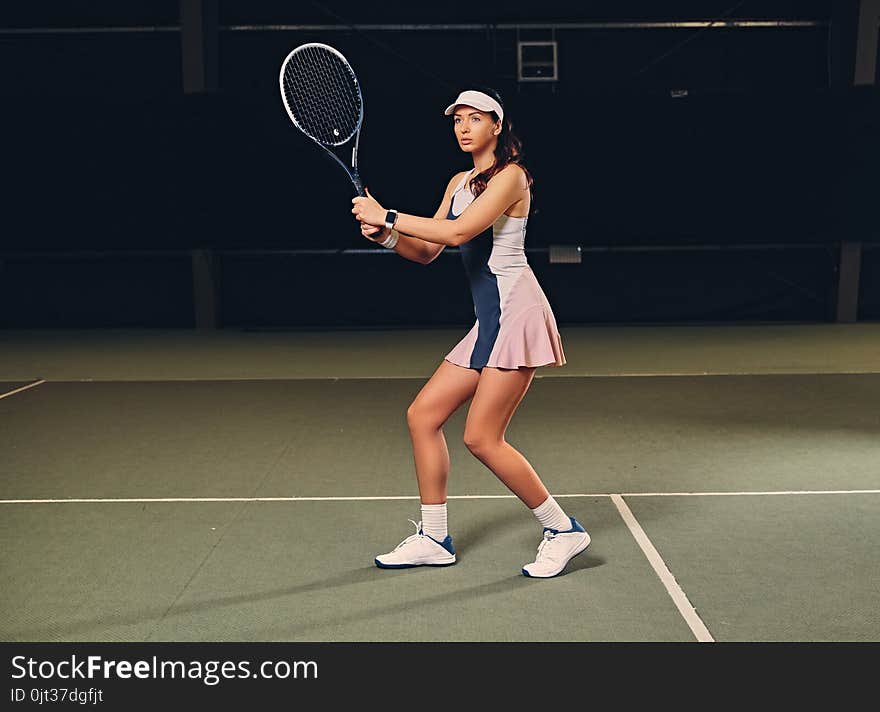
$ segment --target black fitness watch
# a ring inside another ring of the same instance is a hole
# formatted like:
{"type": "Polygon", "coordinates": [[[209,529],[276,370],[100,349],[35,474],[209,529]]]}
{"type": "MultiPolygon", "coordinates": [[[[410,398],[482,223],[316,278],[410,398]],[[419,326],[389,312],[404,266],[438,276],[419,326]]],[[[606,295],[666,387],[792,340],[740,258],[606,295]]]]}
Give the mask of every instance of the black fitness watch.
{"type": "Polygon", "coordinates": [[[398,218],[398,213],[395,209],[390,209],[386,212],[385,223],[385,227],[389,229],[393,229],[396,222],[398,218]]]}

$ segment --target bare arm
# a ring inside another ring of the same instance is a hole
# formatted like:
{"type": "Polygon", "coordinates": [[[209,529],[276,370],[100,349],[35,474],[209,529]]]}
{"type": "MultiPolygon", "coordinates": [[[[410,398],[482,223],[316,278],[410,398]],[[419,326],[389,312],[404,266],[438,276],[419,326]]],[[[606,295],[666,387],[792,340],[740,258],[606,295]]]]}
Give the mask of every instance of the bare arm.
{"type": "MultiPolygon", "coordinates": [[[[453,188],[459,181],[461,173],[454,175],[448,184],[443,199],[434,216],[433,220],[446,220],[451,206],[453,188]]],[[[422,250],[424,254],[424,264],[430,263],[442,252],[446,245],[433,243],[422,240],[419,238],[413,237],[422,244],[422,250]]],[[[398,232],[400,232],[399,227],[399,218],[398,221],[398,232]]]]}
{"type": "MultiPolygon", "coordinates": [[[[394,250],[404,258],[424,264],[430,263],[441,253],[445,245],[428,242],[401,230],[398,218],[398,223],[395,229],[399,234],[399,238],[394,250]]],[[[450,208],[453,188],[461,177],[462,173],[458,173],[448,183],[444,196],[434,216],[433,220],[445,220],[450,208]]],[[[369,225],[363,225],[362,232],[370,239],[377,242],[385,241],[391,231],[384,229],[372,236],[363,230],[369,229],[369,225]]]]}
{"type": "MultiPolygon", "coordinates": [[[[510,164],[492,178],[481,195],[475,199],[455,221],[437,217],[442,213],[439,209],[434,218],[425,218],[399,212],[396,228],[400,233],[442,246],[457,246],[465,243],[489,228],[508,207],[521,198],[528,187],[525,175],[519,167],[510,164]]],[[[448,187],[444,204],[450,191],[448,187]]]]}

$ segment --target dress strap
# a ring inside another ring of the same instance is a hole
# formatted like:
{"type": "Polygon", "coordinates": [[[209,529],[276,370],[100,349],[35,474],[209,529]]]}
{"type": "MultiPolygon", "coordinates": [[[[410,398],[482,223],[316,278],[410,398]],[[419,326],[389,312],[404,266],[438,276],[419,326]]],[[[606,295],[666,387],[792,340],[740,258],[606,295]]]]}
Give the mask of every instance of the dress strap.
{"type": "Polygon", "coordinates": [[[464,178],[460,180],[458,185],[454,192],[455,193],[463,189],[466,184],[469,177],[474,169],[471,169],[464,177],[464,178]]]}

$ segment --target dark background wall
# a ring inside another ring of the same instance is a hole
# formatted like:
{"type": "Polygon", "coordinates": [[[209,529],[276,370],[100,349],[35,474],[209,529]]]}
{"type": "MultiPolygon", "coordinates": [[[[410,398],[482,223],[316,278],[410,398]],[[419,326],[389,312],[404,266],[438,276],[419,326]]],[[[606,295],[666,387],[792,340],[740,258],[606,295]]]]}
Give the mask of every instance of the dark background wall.
{"type": "Polygon", "coordinates": [[[349,211],[352,194],[346,176],[289,123],[278,93],[278,68],[289,50],[305,41],[327,42],[350,58],[366,95],[359,163],[367,185],[384,204],[419,215],[433,215],[450,174],[472,165],[456,146],[444,107],[471,81],[493,85],[503,94],[535,181],[527,248],[574,243],[584,248],[582,264],[550,264],[544,251],[528,255],[562,323],[721,320],[834,320],[840,240],[863,242],[860,319],[878,318],[878,280],[877,167],[880,163],[877,88],[851,86],[855,3],[806,2],[736,3],[484,3],[477,7],[420,7],[392,1],[369,9],[349,3],[218,2],[217,86],[204,93],[183,94],[178,2],[19,2],[0,11],[4,164],[0,326],[193,325],[191,248],[215,250],[222,287],[222,324],[246,326],[344,326],[445,325],[469,322],[473,315],[458,254],[451,250],[428,267],[406,262],[362,239],[349,211]],[[516,82],[516,29],[359,30],[346,23],[430,24],[706,20],[725,18],[804,21],[801,27],[557,29],[559,80],[553,83],[516,82]],[[375,254],[301,254],[296,250],[371,249],[375,254]],[[334,29],[278,30],[277,25],[319,25],[334,29]]]}

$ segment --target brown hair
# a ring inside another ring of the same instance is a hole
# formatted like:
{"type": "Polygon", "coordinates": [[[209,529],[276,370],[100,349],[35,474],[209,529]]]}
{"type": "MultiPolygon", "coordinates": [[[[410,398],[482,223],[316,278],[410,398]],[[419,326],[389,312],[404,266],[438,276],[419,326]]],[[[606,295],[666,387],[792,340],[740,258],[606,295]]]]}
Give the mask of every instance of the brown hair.
{"type": "MultiPolygon", "coordinates": [[[[473,177],[469,182],[473,194],[477,198],[486,188],[489,180],[509,164],[516,164],[524,171],[530,190],[533,183],[532,177],[522,161],[522,142],[513,131],[513,126],[505,110],[505,116],[500,133],[497,137],[497,144],[494,152],[495,162],[491,167],[473,177]]],[[[476,89],[493,97],[505,108],[500,96],[495,90],[488,87],[475,87],[476,89]]],[[[490,111],[493,121],[497,122],[499,117],[496,112],[490,111]]]]}

